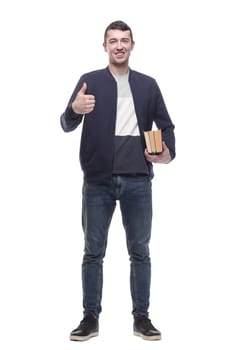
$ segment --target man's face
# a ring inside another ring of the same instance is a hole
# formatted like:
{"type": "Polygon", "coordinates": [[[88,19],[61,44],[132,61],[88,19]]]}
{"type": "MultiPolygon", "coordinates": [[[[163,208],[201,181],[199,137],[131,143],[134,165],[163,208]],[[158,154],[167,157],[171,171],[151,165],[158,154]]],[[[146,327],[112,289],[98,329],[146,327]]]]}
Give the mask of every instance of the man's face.
{"type": "Polygon", "coordinates": [[[103,45],[106,52],[108,53],[109,57],[109,62],[112,64],[117,65],[121,65],[127,63],[131,52],[133,50],[134,44],[130,36],[130,31],[112,30],[107,31],[107,36],[105,41],[103,45]]]}

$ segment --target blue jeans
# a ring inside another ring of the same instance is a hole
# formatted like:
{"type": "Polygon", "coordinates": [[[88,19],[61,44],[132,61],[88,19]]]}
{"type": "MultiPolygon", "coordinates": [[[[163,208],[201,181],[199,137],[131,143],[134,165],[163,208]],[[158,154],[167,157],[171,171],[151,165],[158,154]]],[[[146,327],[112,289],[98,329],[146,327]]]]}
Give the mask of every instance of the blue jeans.
{"type": "Polygon", "coordinates": [[[149,244],[151,233],[152,211],[152,200],[151,181],[149,177],[139,176],[113,176],[110,185],[104,185],[91,184],[84,181],[83,188],[83,198],[82,219],[85,241],[85,247],[82,267],[83,301],[84,314],[93,313],[98,317],[101,310],[101,306],[103,279],[103,260],[106,251],[108,232],[114,210],[116,206],[116,201],[119,200],[123,223],[126,235],[127,247],[130,260],[130,285],[133,307],[132,311],[133,315],[148,315],[150,292],[151,270],[151,265],[149,253],[149,244]]]}

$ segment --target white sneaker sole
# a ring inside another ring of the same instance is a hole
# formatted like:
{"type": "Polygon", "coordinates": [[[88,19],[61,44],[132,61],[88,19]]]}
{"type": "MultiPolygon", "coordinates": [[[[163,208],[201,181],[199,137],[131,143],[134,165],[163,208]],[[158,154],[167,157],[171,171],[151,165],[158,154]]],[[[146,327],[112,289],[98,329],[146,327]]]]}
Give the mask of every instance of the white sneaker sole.
{"type": "Polygon", "coordinates": [[[98,332],[93,332],[86,336],[70,335],[70,340],[75,341],[86,341],[93,337],[94,337],[98,336],[98,332]]]}
{"type": "Polygon", "coordinates": [[[145,340],[152,340],[150,341],[157,340],[161,340],[161,335],[146,336],[140,333],[135,331],[134,334],[136,336],[143,338],[145,340]]]}

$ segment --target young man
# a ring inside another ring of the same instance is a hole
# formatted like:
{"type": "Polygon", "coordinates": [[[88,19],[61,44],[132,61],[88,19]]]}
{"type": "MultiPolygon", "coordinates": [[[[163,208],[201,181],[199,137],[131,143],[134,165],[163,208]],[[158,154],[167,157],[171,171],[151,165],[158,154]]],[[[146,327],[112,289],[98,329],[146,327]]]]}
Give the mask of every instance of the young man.
{"type": "Polygon", "coordinates": [[[148,312],[150,293],[151,265],[149,251],[149,243],[151,235],[152,207],[151,181],[153,177],[153,170],[152,163],[169,163],[175,156],[175,145],[174,126],[169,116],[161,93],[156,81],[152,78],[129,68],[129,58],[134,46],[132,31],[128,25],[120,20],[110,24],[105,31],[103,46],[109,57],[109,63],[107,68],[87,73],[80,78],[65,111],[61,116],[61,123],[63,130],[67,132],[72,131],[83,121],[83,125],[80,149],[80,161],[84,176],[83,188],[82,217],[85,245],[82,267],[83,300],[84,316],[78,327],[71,332],[70,340],[86,340],[98,335],[98,322],[101,306],[103,275],[102,267],[106,249],[108,230],[117,201],[119,201],[126,237],[128,251],[131,263],[130,278],[130,284],[132,300],[132,313],[134,317],[134,334],[148,340],[161,340],[161,334],[151,323],[148,312]],[[150,155],[145,147],[144,131],[151,130],[153,122],[162,131],[163,143],[163,152],[158,155],[150,155]]]}

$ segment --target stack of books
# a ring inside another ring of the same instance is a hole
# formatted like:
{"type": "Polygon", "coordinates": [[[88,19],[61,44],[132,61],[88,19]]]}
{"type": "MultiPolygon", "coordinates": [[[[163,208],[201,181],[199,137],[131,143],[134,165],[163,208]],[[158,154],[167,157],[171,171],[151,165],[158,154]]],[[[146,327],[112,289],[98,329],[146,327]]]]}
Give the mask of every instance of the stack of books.
{"type": "Polygon", "coordinates": [[[163,149],[162,140],[162,133],[160,129],[158,130],[144,131],[145,140],[148,153],[151,155],[156,155],[162,153],[163,149]]]}

